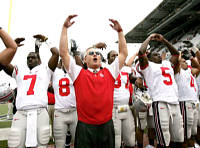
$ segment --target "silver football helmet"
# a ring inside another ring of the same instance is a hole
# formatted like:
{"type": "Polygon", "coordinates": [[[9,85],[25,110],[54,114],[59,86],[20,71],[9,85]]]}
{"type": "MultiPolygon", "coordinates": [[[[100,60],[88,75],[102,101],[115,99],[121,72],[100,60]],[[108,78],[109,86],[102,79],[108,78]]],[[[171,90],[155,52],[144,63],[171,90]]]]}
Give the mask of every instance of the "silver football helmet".
{"type": "Polygon", "coordinates": [[[143,112],[147,110],[149,105],[151,105],[152,101],[149,94],[147,92],[143,92],[141,95],[137,95],[136,93],[135,98],[134,100],[133,98],[133,104],[135,108],[138,112],[143,112]]]}
{"type": "Polygon", "coordinates": [[[1,102],[7,101],[13,98],[11,97],[14,97],[14,92],[10,86],[10,85],[6,83],[2,83],[1,85],[0,83],[0,102],[1,102]]]}

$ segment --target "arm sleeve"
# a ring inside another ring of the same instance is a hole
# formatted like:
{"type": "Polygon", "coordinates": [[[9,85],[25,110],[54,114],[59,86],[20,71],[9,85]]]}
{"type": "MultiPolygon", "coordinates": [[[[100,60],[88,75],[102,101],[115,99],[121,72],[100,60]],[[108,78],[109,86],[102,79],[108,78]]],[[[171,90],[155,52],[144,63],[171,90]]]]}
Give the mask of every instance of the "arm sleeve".
{"type": "Polygon", "coordinates": [[[79,74],[82,69],[83,68],[79,66],[77,65],[76,65],[75,61],[70,55],[70,62],[69,67],[69,71],[66,71],[70,74],[69,75],[73,82],[76,80],[79,74]]]}
{"type": "Polygon", "coordinates": [[[120,71],[119,66],[119,60],[117,57],[114,62],[110,65],[105,65],[108,70],[109,70],[115,80],[118,76],[120,71]]]}
{"type": "Polygon", "coordinates": [[[151,68],[153,63],[149,61],[149,62],[148,66],[144,69],[141,69],[141,66],[140,69],[140,70],[144,77],[147,78],[148,76],[151,72],[151,68]]]}

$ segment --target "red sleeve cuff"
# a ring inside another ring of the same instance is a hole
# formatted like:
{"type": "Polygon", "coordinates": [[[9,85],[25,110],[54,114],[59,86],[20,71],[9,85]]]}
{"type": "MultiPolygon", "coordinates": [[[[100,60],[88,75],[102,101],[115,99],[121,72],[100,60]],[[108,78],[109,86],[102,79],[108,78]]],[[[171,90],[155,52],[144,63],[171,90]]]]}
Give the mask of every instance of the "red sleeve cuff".
{"type": "Polygon", "coordinates": [[[146,56],[146,53],[145,53],[141,55],[139,53],[138,57],[140,58],[146,56]]]}
{"type": "Polygon", "coordinates": [[[174,56],[179,56],[179,54],[174,54],[176,55],[171,55],[174,56]]]}
{"type": "Polygon", "coordinates": [[[140,65],[141,70],[143,70],[148,67],[149,64],[147,64],[143,66],[140,65]]]}

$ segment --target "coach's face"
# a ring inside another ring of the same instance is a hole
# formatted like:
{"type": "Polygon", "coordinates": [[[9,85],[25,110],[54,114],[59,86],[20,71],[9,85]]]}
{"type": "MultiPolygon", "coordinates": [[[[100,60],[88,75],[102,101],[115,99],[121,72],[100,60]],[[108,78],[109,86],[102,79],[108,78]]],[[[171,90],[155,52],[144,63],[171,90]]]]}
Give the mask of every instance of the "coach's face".
{"type": "Polygon", "coordinates": [[[35,66],[39,65],[39,60],[37,54],[33,52],[30,52],[27,57],[27,64],[29,68],[29,69],[33,69],[35,66]]]}
{"type": "Polygon", "coordinates": [[[88,49],[86,53],[86,57],[85,55],[84,61],[87,65],[88,68],[96,69],[100,67],[101,65],[101,59],[100,52],[93,48],[89,49],[88,49]]]}

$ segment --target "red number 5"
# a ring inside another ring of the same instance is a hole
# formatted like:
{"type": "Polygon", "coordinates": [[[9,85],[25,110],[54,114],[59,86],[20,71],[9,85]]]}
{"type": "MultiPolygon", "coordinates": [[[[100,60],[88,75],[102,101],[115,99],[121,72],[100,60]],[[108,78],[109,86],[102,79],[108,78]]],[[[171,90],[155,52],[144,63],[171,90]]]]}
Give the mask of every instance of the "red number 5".
{"type": "Polygon", "coordinates": [[[28,92],[27,90],[27,95],[34,95],[34,88],[36,80],[36,75],[24,75],[23,81],[24,80],[25,80],[31,79],[31,83],[30,84],[28,92]]]}
{"type": "Polygon", "coordinates": [[[169,70],[169,68],[167,67],[160,67],[162,71],[162,75],[170,80],[163,80],[163,83],[167,85],[172,85],[172,79],[170,74],[165,72],[167,71],[165,70],[169,70]]]}

